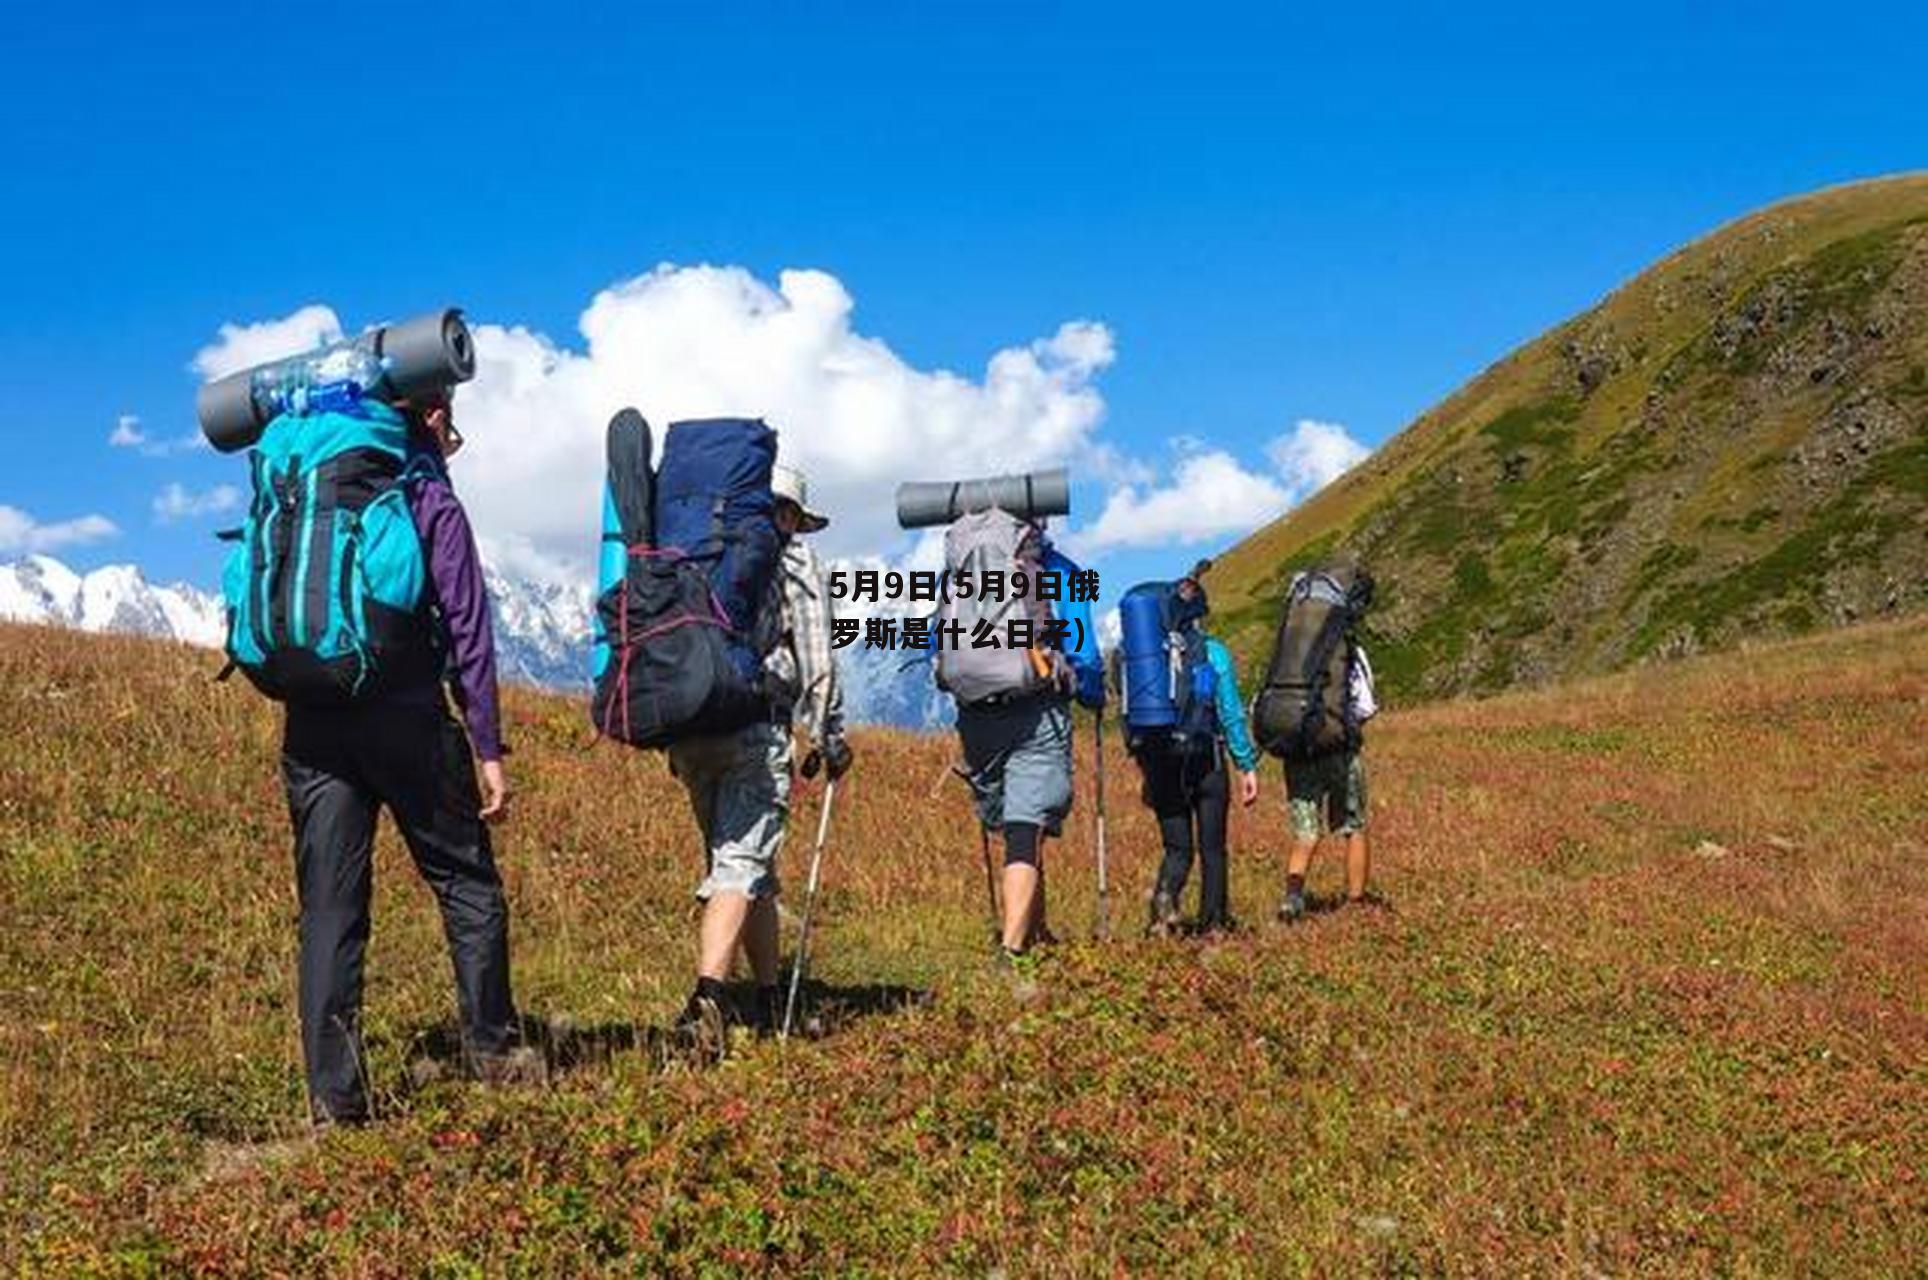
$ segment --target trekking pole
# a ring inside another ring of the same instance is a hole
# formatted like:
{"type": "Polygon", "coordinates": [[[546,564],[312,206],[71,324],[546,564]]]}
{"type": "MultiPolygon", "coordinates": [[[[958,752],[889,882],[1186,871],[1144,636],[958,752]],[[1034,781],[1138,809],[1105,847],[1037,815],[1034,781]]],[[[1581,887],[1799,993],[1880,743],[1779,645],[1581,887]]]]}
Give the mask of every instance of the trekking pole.
{"type": "Polygon", "coordinates": [[[993,941],[1002,941],[1003,928],[996,881],[990,847],[989,830],[980,824],[981,848],[988,902],[992,924],[993,941]]]}
{"type": "Polygon", "coordinates": [[[786,1001],[780,1038],[787,1039],[792,1030],[804,971],[806,967],[811,924],[832,807],[837,788],[837,780],[827,780],[807,883],[805,904],[798,947],[786,1001]]]}
{"type": "Polygon", "coordinates": [[[1104,748],[1104,713],[1101,707],[1096,715],[1096,823],[1095,828],[1097,875],[1097,906],[1096,937],[1101,941],[1108,940],[1110,935],[1110,915],[1106,826],[1104,748]]]}

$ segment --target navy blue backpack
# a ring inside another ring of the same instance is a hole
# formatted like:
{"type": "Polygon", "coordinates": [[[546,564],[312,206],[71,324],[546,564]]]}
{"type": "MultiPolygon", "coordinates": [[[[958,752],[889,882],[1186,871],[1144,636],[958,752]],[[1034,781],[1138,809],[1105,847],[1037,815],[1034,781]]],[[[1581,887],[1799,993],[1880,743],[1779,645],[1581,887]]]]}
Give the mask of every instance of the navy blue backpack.
{"type": "Polygon", "coordinates": [[[779,621],[765,608],[782,555],[770,482],[776,454],[776,433],[758,420],[714,419],[672,423],[658,467],[650,468],[651,437],[647,423],[631,409],[613,418],[608,433],[608,474],[595,638],[591,718],[601,733],[639,747],[661,747],[689,737],[727,732],[768,718],[772,710],[762,669],[779,621]]]}
{"type": "Polygon", "coordinates": [[[1211,748],[1218,737],[1217,674],[1206,653],[1204,633],[1194,624],[1204,611],[1201,602],[1182,602],[1172,582],[1156,581],[1135,585],[1120,599],[1120,666],[1127,744],[1134,753],[1148,750],[1191,752],[1211,748]]]}

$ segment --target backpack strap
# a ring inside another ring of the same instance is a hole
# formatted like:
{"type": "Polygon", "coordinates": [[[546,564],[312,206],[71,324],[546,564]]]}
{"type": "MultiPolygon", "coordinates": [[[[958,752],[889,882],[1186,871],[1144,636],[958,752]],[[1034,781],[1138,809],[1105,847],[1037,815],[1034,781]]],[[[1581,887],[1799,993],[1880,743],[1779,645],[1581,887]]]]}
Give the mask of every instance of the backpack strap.
{"type": "Polygon", "coordinates": [[[446,479],[446,469],[429,453],[414,451],[409,454],[402,469],[391,482],[391,486],[401,486],[429,480],[446,479]]]}

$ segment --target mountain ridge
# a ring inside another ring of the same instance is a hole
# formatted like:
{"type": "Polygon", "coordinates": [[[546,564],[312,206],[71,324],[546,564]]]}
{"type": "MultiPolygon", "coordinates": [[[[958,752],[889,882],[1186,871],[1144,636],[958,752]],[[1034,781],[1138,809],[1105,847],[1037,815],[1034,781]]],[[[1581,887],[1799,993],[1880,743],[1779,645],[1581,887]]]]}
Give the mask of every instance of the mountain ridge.
{"type": "Polygon", "coordinates": [[[1581,312],[1497,360],[1419,417],[1351,473],[1219,557],[1209,578],[1223,633],[1246,661],[1263,660],[1291,572],[1335,553],[1352,553],[1370,564],[1382,591],[1365,633],[1383,680],[1395,695],[1430,697],[1482,693],[1731,645],[1746,636],[1793,634],[1928,604],[1928,173],[1831,187],[1740,217],[1670,253],[1581,312]]]}

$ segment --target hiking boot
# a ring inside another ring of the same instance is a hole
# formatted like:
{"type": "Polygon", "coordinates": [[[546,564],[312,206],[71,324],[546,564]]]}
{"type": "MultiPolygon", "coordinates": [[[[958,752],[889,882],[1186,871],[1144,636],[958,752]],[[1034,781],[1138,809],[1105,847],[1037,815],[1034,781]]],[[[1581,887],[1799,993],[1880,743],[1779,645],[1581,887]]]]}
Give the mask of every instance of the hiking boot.
{"type": "Polygon", "coordinates": [[[781,1028],[783,1018],[784,994],[780,985],[766,988],[759,988],[755,995],[752,1017],[752,1026],[757,1038],[764,1039],[776,1034],[781,1028]]]}
{"type": "Polygon", "coordinates": [[[727,1021],[720,1002],[711,996],[699,992],[692,995],[674,1024],[672,1030],[675,1041],[695,1066],[708,1066],[720,1063],[725,1055],[728,1043],[727,1021]]]}
{"type": "Polygon", "coordinates": [[[319,1136],[334,1130],[358,1130],[371,1126],[372,1116],[368,1110],[346,1110],[334,1114],[324,1107],[315,1107],[311,1113],[310,1132],[312,1136],[319,1136]]]}
{"type": "Polygon", "coordinates": [[[1348,896],[1345,903],[1349,907],[1362,907],[1380,911],[1388,912],[1392,911],[1392,905],[1390,901],[1375,890],[1369,890],[1358,897],[1348,896]]]}
{"type": "Polygon", "coordinates": [[[1295,923],[1305,916],[1307,908],[1304,892],[1289,892],[1278,907],[1277,918],[1282,923],[1295,923]]]}
{"type": "Polygon", "coordinates": [[[488,1087],[547,1086],[549,1078],[548,1064],[540,1049],[524,1044],[501,1054],[476,1054],[474,1060],[475,1077],[488,1087]]]}
{"type": "Polygon", "coordinates": [[[1150,910],[1150,918],[1147,928],[1148,935],[1156,937],[1168,937],[1177,931],[1180,923],[1179,909],[1173,896],[1168,891],[1160,890],[1154,896],[1150,910]]]}

